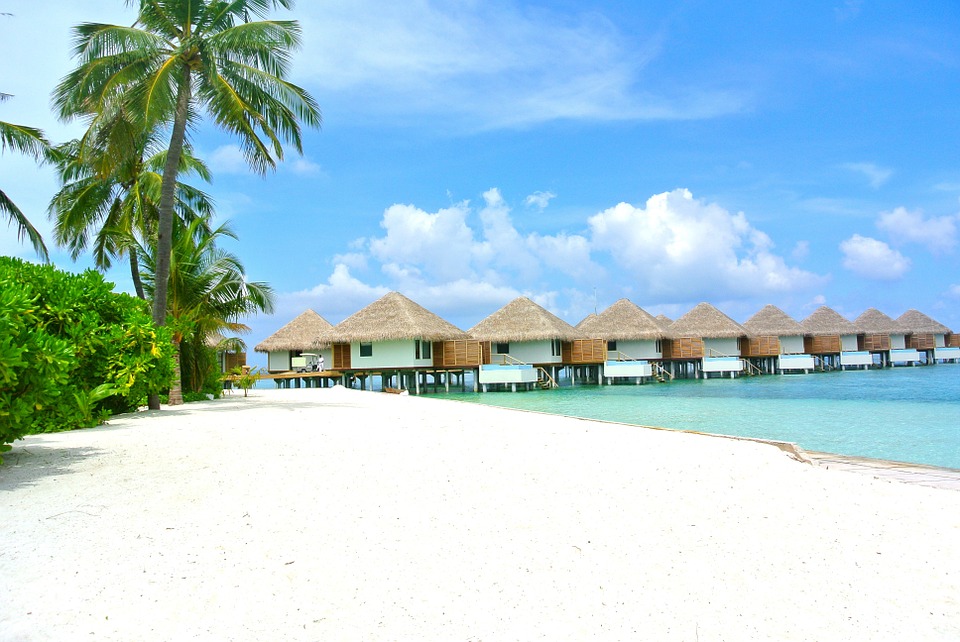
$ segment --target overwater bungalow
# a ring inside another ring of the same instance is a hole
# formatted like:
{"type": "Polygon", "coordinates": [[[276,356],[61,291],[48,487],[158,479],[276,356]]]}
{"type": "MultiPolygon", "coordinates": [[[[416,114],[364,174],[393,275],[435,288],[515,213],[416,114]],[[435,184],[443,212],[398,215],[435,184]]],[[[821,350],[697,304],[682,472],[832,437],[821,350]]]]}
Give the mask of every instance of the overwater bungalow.
{"type": "Polygon", "coordinates": [[[858,334],[858,349],[878,355],[881,365],[907,364],[911,365],[920,361],[920,353],[913,349],[906,349],[905,342],[905,332],[894,319],[874,308],[869,308],[852,322],[858,334]]]}
{"type": "Polygon", "coordinates": [[[491,385],[508,385],[515,390],[518,383],[527,388],[539,384],[555,386],[561,368],[571,366],[571,380],[576,382],[576,366],[589,364],[598,365],[603,363],[606,357],[606,342],[589,337],[526,297],[518,297],[468,330],[469,336],[483,344],[483,364],[479,373],[479,381],[485,391],[491,385]]]}
{"type": "Polygon", "coordinates": [[[632,379],[639,384],[651,377],[660,376],[659,364],[654,361],[662,358],[662,341],[665,333],[653,316],[627,299],[620,299],[599,314],[590,314],[575,327],[585,335],[598,338],[606,342],[606,358],[601,375],[601,380],[632,379]]]}
{"type": "Polygon", "coordinates": [[[344,373],[344,383],[359,381],[361,388],[366,388],[368,378],[372,386],[374,378],[379,377],[382,390],[408,390],[418,393],[432,382],[434,386],[443,385],[448,391],[452,378],[463,384],[465,369],[476,369],[481,363],[480,344],[458,328],[399,293],[391,292],[317,336],[316,344],[331,344],[333,369],[344,373]]]}
{"type": "Polygon", "coordinates": [[[225,338],[222,334],[214,332],[207,336],[206,343],[207,347],[212,349],[216,354],[217,367],[220,374],[224,374],[229,373],[236,368],[240,368],[246,365],[246,358],[245,345],[237,338],[225,338]]]}
{"type": "Polygon", "coordinates": [[[315,371],[321,355],[324,356],[324,367],[330,367],[332,354],[329,344],[320,346],[316,345],[316,337],[333,327],[327,320],[311,309],[307,309],[254,347],[255,351],[267,354],[267,371],[271,374],[291,372],[300,372],[315,371]]]}
{"type": "Polygon", "coordinates": [[[800,323],[804,329],[804,349],[806,353],[814,355],[822,369],[830,369],[852,367],[868,367],[875,364],[871,352],[859,350],[857,331],[852,323],[827,306],[822,306],[800,323]]]}
{"type": "Polygon", "coordinates": [[[701,303],[675,321],[665,330],[666,338],[663,342],[663,359],[673,375],[698,377],[702,374],[705,378],[714,373],[734,377],[748,367],[741,357],[741,342],[750,334],[744,327],[708,303],[701,303]]]}
{"type": "Polygon", "coordinates": [[[801,324],[774,305],[766,305],[743,324],[749,335],[746,339],[741,341],[741,355],[762,371],[768,373],[802,372],[809,373],[815,369],[814,357],[804,352],[804,329],[801,324]]]}
{"type": "Polygon", "coordinates": [[[925,363],[933,363],[939,360],[957,360],[960,356],[960,347],[947,346],[947,337],[952,334],[949,328],[928,316],[912,308],[904,313],[896,320],[905,333],[905,347],[920,352],[925,363]]]}

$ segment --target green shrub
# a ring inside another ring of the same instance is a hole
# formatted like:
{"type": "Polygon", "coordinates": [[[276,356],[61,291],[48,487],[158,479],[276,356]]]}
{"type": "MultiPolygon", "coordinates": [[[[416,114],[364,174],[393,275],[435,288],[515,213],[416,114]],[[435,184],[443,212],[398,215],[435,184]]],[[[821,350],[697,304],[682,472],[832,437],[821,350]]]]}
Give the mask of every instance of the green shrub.
{"type": "Polygon", "coordinates": [[[173,347],[168,329],[154,327],[147,303],[131,296],[112,292],[112,286],[93,270],[73,275],[46,265],[39,265],[0,256],[0,452],[10,449],[8,444],[26,434],[55,431],[97,425],[108,413],[134,410],[147,394],[167,388],[171,379],[173,347]]]}

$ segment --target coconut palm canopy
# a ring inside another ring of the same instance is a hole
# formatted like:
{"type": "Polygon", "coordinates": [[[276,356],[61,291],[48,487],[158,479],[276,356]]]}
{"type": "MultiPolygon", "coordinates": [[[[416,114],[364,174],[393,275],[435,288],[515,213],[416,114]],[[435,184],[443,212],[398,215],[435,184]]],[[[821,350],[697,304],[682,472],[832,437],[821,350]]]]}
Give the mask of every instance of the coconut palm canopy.
{"type": "Polygon", "coordinates": [[[857,331],[853,324],[838,313],[827,306],[822,306],[801,322],[806,336],[823,336],[846,335],[856,335],[857,331]]]}
{"type": "Polygon", "coordinates": [[[671,338],[736,338],[750,334],[744,327],[708,303],[700,303],[687,313],[672,323],[665,331],[667,336],[671,338]]]}
{"type": "Polygon", "coordinates": [[[852,322],[858,334],[904,334],[906,331],[895,321],[890,317],[882,312],[874,308],[870,308],[864,312],[852,322]]]}
{"type": "Polygon", "coordinates": [[[264,340],[255,347],[255,351],[264,353],[274,351],[297,350],[306,350],[319,347],[315,343],[318,337],[333,326],[315,311],[308,309],[289,322],[272,335],[264,340]]]}
{"type": "Polygon", "coordinates": [[[802,336],[805,332],[801,324],[774,305],[766,305],[742,325],[754,336],[775,336],[779,337],[792,336],[802,336]]]}
{"type": "Polygon", "coordinates": [[[656,319],[637,305],[625,298],[619,300],[598,315],[593,313],[580,322],[576,327],[582,333],[591,337],[615,341],[620,340],[626,341],[633,340],[654,340],[663,338],[664,334],[656,319]]]}
{"type": "Polygon", "coordinates": [[[506,342],[557,340],[569,341],[588,338],[577,329],[552,314],[526,297],[518,297],[467,331],[470,336],[481,341],[506,342]]]}
{"type": "Polygon", "coordinates": [[[431,341],[466,339],[467,335],[460,329],[397,292],[390,292],[326,331],[318,338],[318,342],[329,343],[373,342],[420,339],[431,341]]]}
{"type": "Polygon", "coordinates": [[[919,334],[947,334],[952,331],[947,327],[926,315],[912,308],[900,316],[896,321],[904,333],[919,334]]]}

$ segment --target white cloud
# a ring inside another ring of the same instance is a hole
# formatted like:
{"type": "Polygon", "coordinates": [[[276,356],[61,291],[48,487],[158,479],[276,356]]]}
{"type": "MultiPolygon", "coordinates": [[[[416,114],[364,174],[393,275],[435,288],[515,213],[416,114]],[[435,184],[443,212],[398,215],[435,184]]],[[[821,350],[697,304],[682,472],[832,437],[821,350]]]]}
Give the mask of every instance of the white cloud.
{"type": "Polygon", "coordinates": [[[791,253],[792,258],[799,261],[805,259],[809,254],[809,242],[805,240],[801,240],[796,243],[791,253]]]}
{"type": "Polygon", "coordinates": [[[240,148],[236,145],[224,145],[219,147],[209,154],[207,161],[210,168],[214,175],[219,174],[247,174],[251,172],[249,165],[240,148]]]}
{"type": "Polygon", "coordinates": [[[847,163],[841,166],[845,169],[859,173],[866,177],[870,185],[875,189],[880,187],[887,182],[894,173],[892,169],[881,167],[873,163],[865,162],[847,163]]]}
{"type": "Polygon", "coordinates": [[[950,252],[956,245],[957,227],[960,222],[960,215],[946,216],[925,218],[921,210],[910,211],[903,207],[898,207],[892,211],[881,213],[877,221],[877,227],[886,232],[894,243],[911,242],[923,245],[933,253],[950,252]]]}
{"type": "Polygon", "coordinates": [[[911,264],[910,260],[883,242],[872,238],[855,234],[850,238],[840,243],[840,249],[844,256],[843,261],[843,266],[853,272],[864,277],[877,280],[896,280],[903,276],[909,269],[911,264]]]}
{"type": "Polygon", "coordinates": [[[557,196],[554,193],[550,192],[537,191],[525,198],[524,203],[529,207],[534,207],[542,211],[546,208],[551,200],[557,196]]]}
{"type": "Polygon", "coordinates": [[[290,169],[294,174],[302,176],[319,176],[324,175],[322,167],[318,164],[305,157],[297,157],[293,160],[288,162],[290,169]]]}
{"type": "Polygon", "coordinates": [[[629,34],[595,11],[570,16],[508,3],[457,2],[453,3],[382,3],[371,0],[332,0],[321,5],[300,5],[297,12],[306,34],[305,50],[297,60],[297,74],[318,92],[357,97],[357,110],[399,113],[434,113],[447,119],[457,118],[475,128],[518,126],[558,119],[616,120],[701,118],[737,112],[744,108],[745,98],[735,90],[686,86],[661,94],[637,88],[644,68],[661,54],[663,38],[657,31],[660,25],[651,25],[647,32],[629,34]]]}
{"type": "Polygon", "coordinates": [[[669,301],[710,300],[802,290],[822,281],[823,277],[800,269],[787,266],[783,258],[771,252],[773,243],[765,233],[752,227],[743,213],[732,214],[720,206],[696,200],[688,190],[680,189],[652,196],[642,208],[622,203],[590,218],[588,222],[592,233],[591,241],[594,251],[604,251],[638,283],[645,296],[669,301]]]}
{"type": "Polygon", "coordinates": [[[960,284],[951,284],[948,289],[946,294],[951,297],[960,299],[960,284]]]}

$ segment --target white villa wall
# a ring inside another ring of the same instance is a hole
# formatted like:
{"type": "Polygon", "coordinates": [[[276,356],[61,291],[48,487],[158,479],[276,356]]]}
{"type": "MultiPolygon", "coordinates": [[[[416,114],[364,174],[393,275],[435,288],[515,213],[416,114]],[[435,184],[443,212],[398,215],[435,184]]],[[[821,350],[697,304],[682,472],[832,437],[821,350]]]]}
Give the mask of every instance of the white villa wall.
{"type": "Polygon", "coordinates": [[[368,357],[361,357],[359,353],[360,342],[351,342],[351,369],[411,368],[422,367],[433,367],[432,352],[430,358],[422,359],[416,359],[415,340],[403,340],[399,341],[372,342],[372,355],[368,357]]]}
{"type": "Polygon", "coordinates": [[[781,351],[782,354],[802,354],[805,352],[804,347],[804,341],[802,336],[786,336],[784,337],[780,337],[781,351]]]}
{"type": "Polygon", "coordinates": [[[286,371],[290,370],[290,362],[289,351],[285,350],[283,351],[272,351],[268,353],[268,360],[267,369],[272,372],[279,371],[286,371]]]}
{"type": "Polygon", "coordinates": [[[738,344],[738,339],[734,338],[707,338],[703,339],[705,356],[740,356],[740,351],[738,344]]]}
{"type": "Polygon", "coordinates": [[[850,351],[851,352],[855,352],[859,350],[858,343],[858,339],[857,335],[841,335],[841,351],[844,352],[850,351]]]}
{"type": "MultiPolygon", "coordinates": [[[[268,353],[267,370],[271,372],[279,372],[291,370],[290,351],[285,350],[281,351],[272,351],[268,353]]],[[[332,369],[332,348],[327,348],[322,350],[310,349],[303,350],[302,352],[317,354],[323,356],[325,364],[325,368],[328,370],[332,369]]]]}
{"type": "MultiPolygon", "coordinates": [[[[562,355],[552,356],[552,341],[530,341],[528,342],[509,342],[509,356],[524,363],[533,364],[537,364],[562,363],[562,355]]],[[[496,342],[491,342],[491,362],[495,364],[500,363],[496,349],[496,342]]]]}
{"type": "Polygon", "coordinates": [[[935,334],[935,347],[946,347],[945,334],[935,334]]]}
{"type": "Polygon", "coordinates": [[[657,342],[654,340],[632,340],[626,341],[618,339],[616,352],[608,352],[609,358],[614,360],[618,357],[617,352],[635,359],[658,359],[662,358],[662,353],[657,350],[657,342]]]}

